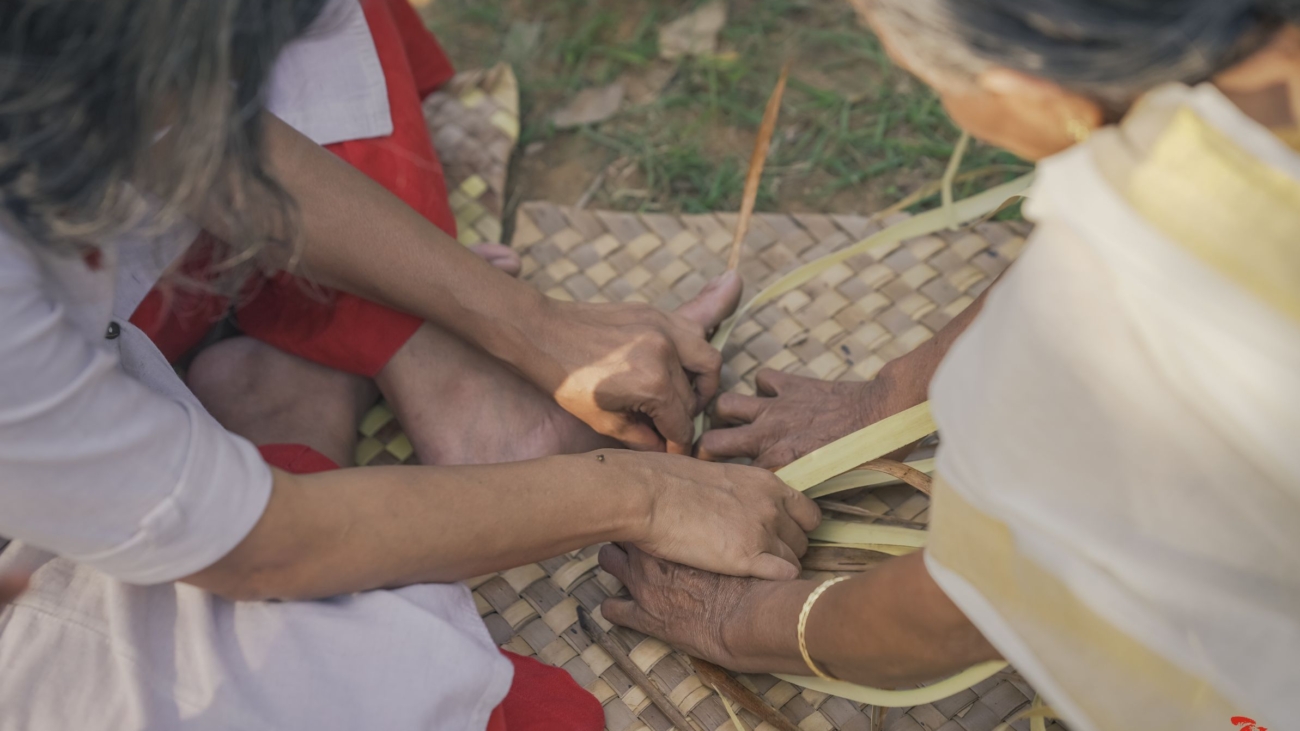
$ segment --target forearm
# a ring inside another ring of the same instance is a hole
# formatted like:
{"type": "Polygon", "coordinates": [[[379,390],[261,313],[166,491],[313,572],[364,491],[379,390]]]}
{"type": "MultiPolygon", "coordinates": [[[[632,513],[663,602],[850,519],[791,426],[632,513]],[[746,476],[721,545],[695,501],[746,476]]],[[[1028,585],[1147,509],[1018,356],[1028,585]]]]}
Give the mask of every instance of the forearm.
{"type": "Polygon", "coordinates": [[[276,118],[267,115],[267,146],[272,173],[297,203],[302,241],[302,273],[315,281],[415,315],[443,327],[497,357],[516,365],[530,355],[521,349],[547,301],[539,292],[489,265],[378,184],[276,118]]]}
{"type": "Polygon", "coordinates": [[[276,471],[272,498],[264,514],[249,536],[227,557],[186,581],[227,597],[242,599],[307,599],[419,583],[456,581],[538,560],[603,541],[636,539],[650,510],[644,494],[623,480],[612,479],[611,465],[623,455],[610,451],[586,455],[555,457],[519,463],[468,467],[411,467],[350,469],[300,476],[276,471]]]}
{"type": "MultiPolygon", "coordinates": [[[[890,562],[831,588],[817,601],[806,623],[806,640],[811,657],[833,675],[848,681],[880,687],[891,687],[937,679],[998,656],[997,652],[932,580],[919,552],[890,562]]],[[[726,644],[746,648],[747,664],[796,675],[811,675],[800,654],[797,639],[798,618],[804,602],[819,582],[799,581],[761,584],[749,598],[749,608],[734,625],[734,639],[726,644]]]]}
{"type": "Polygon", "coordinates": [[[891,361],[883,368],[878,378],[886,383],[894,397],[898,412],[928,400],[929,385],[939,366],[954,343],[976,318],[981,310],[990,288],[985,291],[930,339],[920,345],[910,352],[891,361]]]}

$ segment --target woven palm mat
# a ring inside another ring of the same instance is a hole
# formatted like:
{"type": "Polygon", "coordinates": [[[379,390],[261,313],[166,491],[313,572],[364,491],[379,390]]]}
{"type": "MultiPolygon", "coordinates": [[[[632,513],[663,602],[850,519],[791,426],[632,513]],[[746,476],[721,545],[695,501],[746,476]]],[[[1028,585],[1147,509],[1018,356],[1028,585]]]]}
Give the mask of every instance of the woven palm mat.
{"type": "MultiPolygon", "coordinates": [[[[1022,223],[984,223],[967,230],[923,237],[849,260],[757,312],[738,326],[724,354],[724,386],[751,394],[756,370],[768,367],[825,379],[870,379],[888,361],[920,345],[975,299],[1019,254],[1028,227],[1022,223]]],[[[621,590],[620,582],[597,568],[595,546],[577,552],[471,581],[475,601],[493,638],[507,649],[563,668],[603,702],[608,731],[669,730],[669,722],[577,625],[576,606],[582,605],[628,649],[635,662],[704,731],[733,728],[720,698],[691,671],[688,659],[652,637],[609,625],[597,611],[602,599],[621,590]]],[[[729,214],[682,215],[636,214],[576,210],[547,203],[526,203],[519,208],[513,245],[522,254],[525,279],[554,298],[593,301],[643,301],[671,309],[696,294],[710,277],[722,271],[736,216],[729,214]]],[[[750,296],[786,270],[857,241],[882,227],[880,223],[856,216],[758,214],[748,235],[741,270],[750,296]]],[[[949,698],[920,707],[883,710],[880,728],[886,731],[990,731],[1028,707],[1034,692],[1017,674],[1004,673],[949,698]]],[[[806,690],[766,675],[741,675],[740,680],[806,731],[871,730],[873,708],[806,690]]],[[[391,414],[382,408],[366,418],[361,462],[411,462],[411,448],[391,414]]],[[[871,510],[922,523],[928,521],[928,498],[902,486],[878,488],[845,501],[871,510]]],[[[752,729],[772,729],[742,709],[738,715],[752,729]]],[[[1011,727],[1027,731],[1029,721],[1019,720],[1011,727]]]]}
{"type": "Polygon", "coordinates": [[[442,89],[428,97],[423,105],[426,124],[443,167],[460,241],[466,245],[500,241],[502,230],[501,222],[509,161],[520,132],[518,83],[511,67],[503,63],[490,69],[469,71],[458,74],[442,89]]]}

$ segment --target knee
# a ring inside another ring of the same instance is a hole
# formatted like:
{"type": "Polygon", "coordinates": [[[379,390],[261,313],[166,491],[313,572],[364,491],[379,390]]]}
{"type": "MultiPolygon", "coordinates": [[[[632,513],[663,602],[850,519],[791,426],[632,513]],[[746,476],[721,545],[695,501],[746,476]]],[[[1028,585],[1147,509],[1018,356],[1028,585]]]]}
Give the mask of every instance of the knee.
{"type": "Polygon", "coordinates": [[[254,384],[254,375],[261,370],[258,364],[265,364],[268,346],[248,337],[239,337],[221,341],[202,351],[194,358],[186,374],[185,383],[203,405],[210,410],[217,404],[225,404],[238,397],[250,395],[254,384]]]}

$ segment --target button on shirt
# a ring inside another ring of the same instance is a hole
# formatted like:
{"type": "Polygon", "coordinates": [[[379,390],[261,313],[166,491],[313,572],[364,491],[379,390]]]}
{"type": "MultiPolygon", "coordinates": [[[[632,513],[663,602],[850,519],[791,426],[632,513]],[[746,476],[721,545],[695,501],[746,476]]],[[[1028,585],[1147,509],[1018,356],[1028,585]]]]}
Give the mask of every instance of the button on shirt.
{"type": "MultiPolygon", "coordinates": [[[[493,644],[464,585],[426,585],[317,602],[234,604],[174,581],[210,566],[241,542],[265,511],[273,477],[253,444],[226,431],[204,410],[151,342],[127,318],[170,263],[193,241],[197,230],[192,224],[153,239],[127,237],[104,246],[98,267],[54,254],[0,229],[0,534],[14,540],[0,557],[0,572],[35,571],[30,591],[0,613],[0,731],[126,729],[481,729],[510,686],[511,669],[493,644]]],[[[335,0],[315,29],[285,51],[270,82],[268,108],[319,143],[388,135],[392,130],[384,78],[360,5],[354,0],[335,0]]]]}

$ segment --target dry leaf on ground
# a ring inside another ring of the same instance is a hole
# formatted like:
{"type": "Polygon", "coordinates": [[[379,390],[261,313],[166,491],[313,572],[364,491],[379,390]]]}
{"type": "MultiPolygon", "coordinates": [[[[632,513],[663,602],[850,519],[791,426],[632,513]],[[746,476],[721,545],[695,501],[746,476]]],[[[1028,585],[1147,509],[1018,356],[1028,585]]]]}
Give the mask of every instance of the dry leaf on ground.
{"type": "Polygon", "coordinates": [[[553,113],[551,119],[556,127],[562,129],[597,123],[607,120],[617,112],[624,98],[625,90],[622,83],[615,83],[602,87],[585,89],[572,98],[568,103],[553,113]]]}
{"type": "Polygon", "coordinates": [[[644,68],[624,73],[620,78],[625,88],[628,101],[635,106],[642,106],[655,102],[677,72],[677,64],[661,61],[657,61],[644,68]]]}
{"type": "Polygon", "coordinates": [[[659,48],[661,57],[670,60],[686,56],[713,55],[717,50],[719,33],[726,23],[727,17],[727,7],[724,0],[713,0],[690,13],[663,26],[659,33],[659,48]]]}

